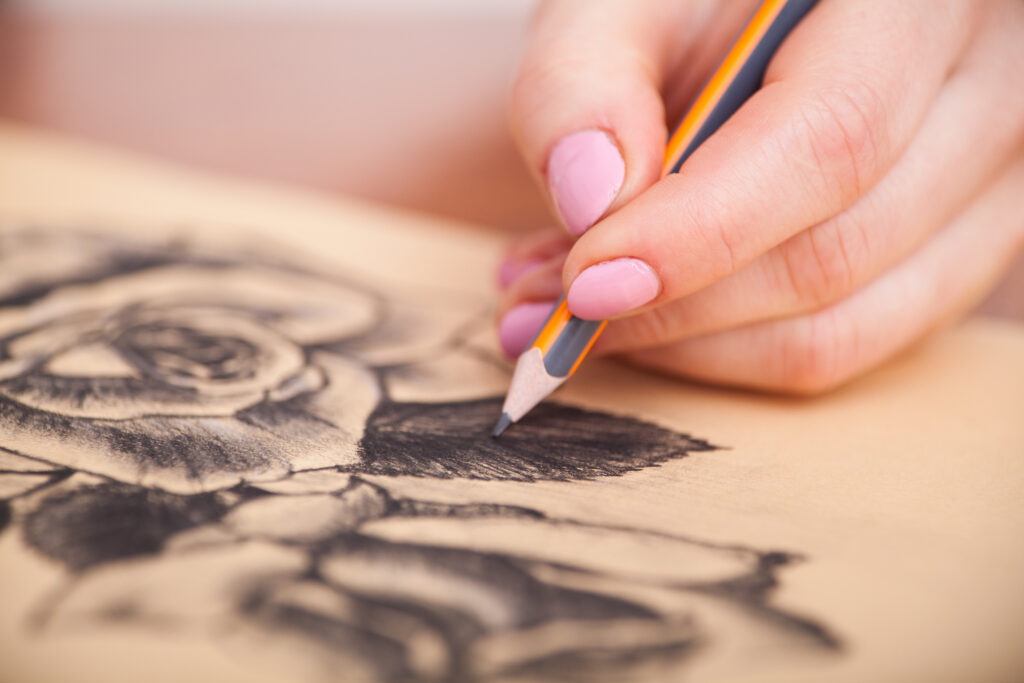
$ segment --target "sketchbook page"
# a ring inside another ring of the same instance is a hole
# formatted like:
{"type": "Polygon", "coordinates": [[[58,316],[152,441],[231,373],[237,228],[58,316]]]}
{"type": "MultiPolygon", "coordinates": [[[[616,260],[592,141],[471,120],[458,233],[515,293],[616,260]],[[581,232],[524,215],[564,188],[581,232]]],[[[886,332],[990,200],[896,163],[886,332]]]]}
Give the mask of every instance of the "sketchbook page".
{"type": "Polygon", "coordinates": [[[0,681],[338,681],[369,680],[1008,681],[1020,675],[1024,634],[1024,331],[1016,325],[975,320],[944,333],[853,385],[816,400],[773,398],[689,385],[609,362],[590,362],[553,398],[496,441],[489,436],[511,371],[493,343],[490,281],[501,241],[479,229],[305,193],[193,173],[6,125],[0,131],[0,681]]]}

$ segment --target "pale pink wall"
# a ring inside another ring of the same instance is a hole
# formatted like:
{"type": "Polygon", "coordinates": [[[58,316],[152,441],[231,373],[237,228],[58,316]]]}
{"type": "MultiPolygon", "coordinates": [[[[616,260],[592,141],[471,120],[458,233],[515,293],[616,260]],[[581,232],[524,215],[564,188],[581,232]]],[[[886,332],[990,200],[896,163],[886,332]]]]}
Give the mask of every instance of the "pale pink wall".
{"type": "Polygon", "coordinates": [[[402,17],[368,14],[364,16],[253,14],[242,17],[220,13],[173,16],[50,14],[38,17],[21,13],[0,20],[0,115],[40,123],[60,130],[207,167],[297,183],[445,213],[509,227],[532,226],[546,219],[530,180],[517,163],[506,131],[505,98],[517,58],[525,10],[504,13],[402,17]]]}

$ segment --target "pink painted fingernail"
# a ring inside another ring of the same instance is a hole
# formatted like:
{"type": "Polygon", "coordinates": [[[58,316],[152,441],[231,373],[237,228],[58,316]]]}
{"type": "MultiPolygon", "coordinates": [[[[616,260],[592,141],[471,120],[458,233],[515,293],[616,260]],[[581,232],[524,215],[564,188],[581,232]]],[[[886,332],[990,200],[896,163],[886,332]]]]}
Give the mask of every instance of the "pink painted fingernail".
{"type": "Polygon", "coordinates": [[[578,275],[571,285],[567,294],[567,304],[571,312],[579,318],[594,320],[606,319],[629,311],[647,303],[656,297],[660,290],[660,281],[654,270],[644,261],[634,258],[620,258],[590,266],[578,275]]]}
{"type": "Polygon", "coordinates": [[[522,353],[535,336],[553,309],[555,302],[542,302],[540,303],[524,303],[508,311],[501,320],[499,326],[499,341],[504,352],[510,357],[516,357],[522,353]]]}
{"type": "Polygon", "coordinates": [[[606,132],[598,130],[588,130],[566,136],[559,141],[551,151],[547,167],[548,184],[558,210],[570,233],[577,236],[582,234],[602,216],[617,195],[624,179],[625,171],[625,162],[613,139],[606,132]]]}
{"type": "Polygon", "coordinates": [[[498,279],[500,287],[504,289],[511,285],[521,277],[543,263],[540,259],[529,259],[525,261],[516,261],[507,259],[501,263],[498,272],[498,279]]]}

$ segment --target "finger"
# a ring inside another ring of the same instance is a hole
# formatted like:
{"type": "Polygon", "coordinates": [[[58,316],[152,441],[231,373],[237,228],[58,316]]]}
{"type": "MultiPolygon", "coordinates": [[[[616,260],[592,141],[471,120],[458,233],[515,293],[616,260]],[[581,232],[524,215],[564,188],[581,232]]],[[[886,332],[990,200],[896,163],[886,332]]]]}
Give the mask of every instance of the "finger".
{"type": "Polygon", "coordinates": [[[564,263],[564,254],[555,256],[539,265],[514,282],[503,294],[499,303],[499,318],[511,309],[524,302],[550,301],[556,300],[562,296],[561,277],[561,270],[564,263]]]}
{"type": "Polygon", "coordinates": [[[521,354],[535,337],[547,318],[551,310],[562,295],[561,282],[561,272],[565,257],[564,253],[552,258],[533,269],[514,282],[503,295],[499,305],[498,318],[498,338],[502,349],[509,358],[514,358],[521,354]]]}
{"type": "Polygon", "coordinates": [[[522,261],[530,258],[540,260],[546,260],[557,254],[567,252],[574,242],[561,230],[556,228],[548,228],[523,236],[512,243],[506,253],[506,257],[512,260],[522,261]]]}
{"type": "Polygon", "coordinates": [[[867,370],[971,306],[985,294],[1024,246],[1024,214],[1020,210],[1020,197],[1024,189],[1024,161],[1018,161],[972,205],[910,259],[844,301],[811,315],[766,322],[685,341],[657,349],[627,355],[635,362],[675,374],[717,383],[804,394],[825,391],[867,370]]]}
{"type": "Polygon", "coordinates": [[[696,22],[686,21],[696,3],[661,0],[639,0],[627,3],[614,0],[564,0],[547,3],[536,19],[532,39],[512,93],[511,128],[528,165],[549,190],[553,203],[569,232],[578,236],[609,210],[623,204],[658,178],[667,135],[660,86],[673,54],[690,41],[696,22]]]}
{"type": "Polygon", "coordinates": [[[500,346],[505,355],[510,358],[515,358],[520,355],[533,340],[556,304],[555,300],[549,301],[531,301],[519,304],[503,315],[498,325],[498,338],[500,346]]]}
{"type": "Polygon", "coordinates": [[[976,6],[969,3],[863,1],[823,2],[796,28],[770,66],[765,85],[690,157],[679,173],[668,176],[585,234],[570,253],[564,274],[570,310],[586,319],[609,318],[678,299],[731,273],[789,237],[845,209],[880,179],[906,148],[974,27],[976,6]],[[632,258],[628,269],[606,265],[624,257],[632,258]]]}
{"type": "Polygon", "coordinates": [[[1024,29],[1024,7],[1013,5],[1012,10],[992,23],[992,29],[983,31],[941,91],[907,151],[880,182],[846,211],[798,234],[735,273],[695,293],[625,320],[607,330],[600,341],[604,348],[617,351],[656,346],[749,323],[813,311],[844,298],[903,259],[962,210],[974,196],[1002,170],[1024,140],[1024,89],[1008,88],[1024,60],[1024,43],[1018,39],[1024,29]],[[998,101],[999,107],[985,106],[998,101]]]}
{"type": "Polygon", "coordinates": [[[546,229],[520,238],[510,245],[498,267],[496,275],[500,289],[507,289],[515,282],[525,275],[558,254],[564,263],[564,256],[571,247],[572,242],[561,229],[546,229]]]}

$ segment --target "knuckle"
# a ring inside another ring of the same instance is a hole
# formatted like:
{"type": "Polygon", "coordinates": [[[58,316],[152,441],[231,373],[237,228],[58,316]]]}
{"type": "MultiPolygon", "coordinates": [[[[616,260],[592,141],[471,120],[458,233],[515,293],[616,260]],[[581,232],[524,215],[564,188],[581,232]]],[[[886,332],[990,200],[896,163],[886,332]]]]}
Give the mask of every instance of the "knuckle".
{"type": "Polygon", "coordinates": [[[821,393],[836,387],[853,374],[853,362],[856,350],[856,336],[852,327],[835,308],[804,319],[801,324],[784,339],[781,348],[781,382],[784,388],[793,393],[809,395],[821,393]]]}
{"type": "Polygon", "coordinates": [[[877,166],[887,119],[886,107],[882,98],[871,86],[860,84],[840,85],[816,91],[802,109],[801,127],[813,165],[832,185],[827,189],[839,197],[841,206],[845,206],[865,190],[877,166]]]}
{"type": "Polygon", "coordinates": [[[718,246],[719,259],[724,265],[726,273],[734,273],[741,264],[739,251],[741,246],[736,236],[737,231],[723,228],[714,232],[718,246]]]}
{"type": "Polygon", "coordinates": [[[509,285],[506,291],[506,295],[518,301],[541,301],[554,300],[563,294],[561,273],[562,263],[559,259],[554,258],[538,265],[532,269],[522,273],[509,285]]]}
{"type": "Polygon", "coordinates": [[[512,85],[509,110],[513,132],[517,134],[527,133],[550,112],[565,107],[579,91],[579,83],[587,79],[593,63],[583,54],[561,54],[556,56],[537,54],[522,65],[512,85]]]}
{"type": "Polygon", "coordinates": [[[862,226],[844,213],[793,237],[782,246],[780,263],[793,296],[801,310],[812,310],[834,302],[851,292],[856,285],[866,255],[866,236],[862,226]],[[851,237],[860,237],[856,242],[851,237]]]}
{"type": "Polygon", "coordinates": [[[633,75],[628,66],[609,59],[601,63],[601,68],[597,68],[594,57],[582,52],[550,56],[538,55],[523,64],[513,83],[509,103],[509,122],[513,134],[520,142],[529,140],[531,148],[546,141],[551,133],[567,134],[583,127],[598,128],[611,128],[607,110],[617,98],[645,107],[655,106],[646,98],[653,97],[633,75]]]}
{"type": "MultiPolygon", "coordinates": [[[[692,227],[694,236],[699,242],[699,252],[705,256],[703,264],[709,276],[720,277],[733,273],[744,263],[749,251],[742,239],[745,227],[730,209],[726,193],[708,192],[676,206],[675,225],[692,227]]],[[[686,196],[685,184],[687,180],[680,174],[672,174],[661,180],[664,185],[678,183],[678,189],[673,191],[676,196],[686,196]]],[[[686,232],[686,228],[680,227],[680,233],[686,232]]]]}
{"type": "Polygon", "coordinates": [[[640,349],[656,347],[674,339],[674,332],[676,325],[674,317],[671,312],[667,310],[670,306],[663,306],[623,320],[614,321],[614,328],[608,330],[613,333],[609,335],[610,350],[617,351],[640,349]]]}
{"type": "Polygon", "coordinates": [[[513,83],[510,101],[510,108],[513,124],[522,125],[540,111],[553,96],[563,91],[573,65],[570,60],[535,60],[524,63],[513,83]]]}

